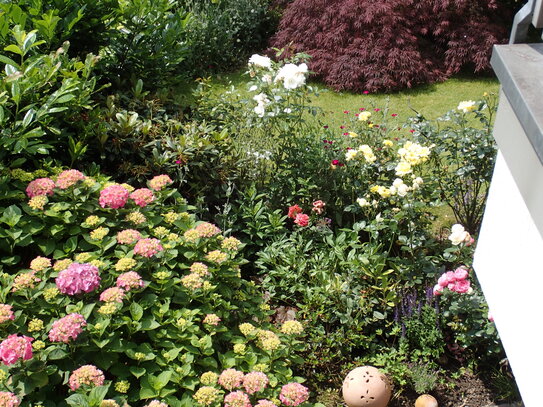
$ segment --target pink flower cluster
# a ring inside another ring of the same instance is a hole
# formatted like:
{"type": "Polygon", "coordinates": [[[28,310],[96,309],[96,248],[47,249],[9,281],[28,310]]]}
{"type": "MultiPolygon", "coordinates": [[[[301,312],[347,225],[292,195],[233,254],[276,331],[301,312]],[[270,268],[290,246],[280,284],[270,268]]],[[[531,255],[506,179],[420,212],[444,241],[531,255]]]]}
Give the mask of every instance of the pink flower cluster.
{"type": "Polygon", "coordinates": [[[150,189],[146,188],[141,188],[136,190],[130,194],[130,198],[140,207],[144,207],[153,202],[155,198],[153,193],[150,189]]]}
{"type": "Polygon", "coordinates": [[[259,400],[255,407],[277,407],[272,401],[264,399],[260,400],[259,400]]]}
{"type": "Polygon", "coordinates": [[[10,305],[4,304],[0,304],[0,324],[1,324],[10,320],[14,320],[14,314],[12,310],[12,306],[10,305]]]}
{"type": "Polygon", "coordinates": [[[118,276],[116,282],[116,286],[122,288],[127,291],[129,291],[132,289],[137,289],[143,287],[144,283],[141,277],[138,273],[133,271],[129,271],[118,276]]]}
{"type": "Polygon", "coordinates": [[[84,365],[77,369],[72,372],[69,379],[69,386],[71,390],[75,391],[82,386],[87,386],[91,387],[98,386],[102,386],[104,382],[105,378],[103,372],[94,365],[84,365]]]}
{"type": "Polygon", "coordinates": [[[0,391],[0,407],[17,407],[20,405],[21,401],[13,393],[9,392],[0,391]]]}
{"type": "Polygon", "coordinates": [[[245,393],[241,391],[236,391],[226,395],[224,399],[224,407],[251,407],[249,396],[245,393]]]}
{"type": "Polygon", "coordinates": [[[138,241],[134,248],[134,254],[143,256],[144,257],[151,257],[164,250],[160,242],[160,240],[152,238],[146,238],[138,241]]]}
{"type": "Polygon", "coordinates": [[[218,325],[221,320],[222,319],[215,314],[207,314],[203,320],[202,322],[205,324],[216,326],[218,325]]]}
{"type": "Polygon", "coordinates": [[[61,271],[55,281],[58,288],[61,293],[71,295],[82,293],[89,293],[96,289],[100,284],[99,268],[88,263],[81,264],[77,263],[71,263],[66,269],[61,271]]]}
{"type": "Polygon", "coordinates": [[[309,216],[305,214],[301,213],[299,214],[297,214],[294,220],[294,223],[301,227],[307,227],[309,223],[309,216]]]}
{"type": "Polygon", "coordinates": [[[433,295],[442,295],[444,288],[448,288],[448,289],[457,293],[466,293],[470,291],[470,281],[467,279],[469,275],[468,269],[464,266],[460,266],[454,271],[448,271],[442,274],[438,280],[438,283],[434,286],[433,291],[433,295]]]}
{"type": "Polygon", "coordinates": [[[294,205],[289,207],[287,216],[292,219],[295,219],[297,214],[303,213],[302,212],[302,208],[296,204],[294,205]]]}
{"type": "Polygon", "coordinates": [[[149,181],[149,184],[150,188],[156,191],[162,190],[165,186],[173,183],[173,182],[169,176],[167,175],[162,174],[154,177],[149,181]]]}
{"type": "Polygon", "coordinates": [[[100,301],[109,302],[115,302],[122,303],[123,300],[125,296],[125,292],[122,288],[116,287],[110,287],[102,292],[99,297],[100,301]]]}
{"type": "Polygon", "coordinates": [[[116,238],[118,243],[120,244],[124,244],[129,245],[137,242],[142,237],[140,232],[136,230],[132,229],[127,229],[121,231],[117,233],[116,238]]]}
{"type": "Polygon", "coordinates": [[[44,195],[52,196],[54,193],[55,183],[52,179],[48,178],[39,178],[34,180],[29,183],[26,189],[26,193],[29,198],[31,198],[35,196],[44,195]]]}
{"type": "Polygon", "coordinates": [[[113,209],[118,209],[124,207],[128,199],[129,195],[129,191],[121,185],[115,184],[105,188],[100,192],[99,203],[102,208],[109,207],[113,209]]]}
{"type": "Polygon", "coordinates": [[[71,339],[75,340],[83,330],[87,323],[85,319],[81,314],[75,313],[71,313],[60,319],[54,322],[53,322],[51,330],[49,332],[49,340],[53,342],[59,342],[68,343],[71,339]]]}
{"type": "Polygon", "coordinates": [[[259,372],[250,372],[244,376],[243,381],[243,386],[245,390],[248,394],[253,394],[257,392],[263,391],[268,384],[269,380],[265,373],[259,372]]]}
{"type": "MultiPolygon", "coordinates": [[[[292,219],[293,219],[295,224],[301,227],[307,227],[309,224],[309,215],[303,213],[303,209],[296,204],[289,207],[287,216],[292,219]]],[[[314,211],[320,215],[324,210],[325,203],[319,200],[314,202],[312,211],[314,211]]]]}
{"type": "Polygon", "coordinates": [[[74,169],[72,169],[61,172],[57,178],[56,185],[60,189],[66,189],[76,184],[77,182],[86,178],[84,174],[79,171],[74,169]]]}
{"type": "Polygon", "coordinates": [[[324,212],[324,208],[326,204],[321,200],[318,200],[313,202],[313,206],[312,211],[320,215],[324,212]]]}
{"type": "Polygon", "coordinates": [[[20,336],[13,334],[8,336],[5,340],[0,343],[0,359],[3,363],[7,365],[11,365],[15,363],[20,359],[24,360],[28,360],[32,358],[32,344],[33,338],[25,336],[20,336]]]}
{"type": "Polygon", "coordinates": [[[309,394],[308,389],[304,386],[298,383],[290,383],[283,386],[280,392],[279,398],[281,402],[287,406],[297,406],[308,400],[309,394]]]}
{"type": "Polygon", "coordinates": [[[230,368],[223,371],[219,376],[218,381],[219,385],[230,391],[241,386],[244,376],[243,372],[230,368]]]}

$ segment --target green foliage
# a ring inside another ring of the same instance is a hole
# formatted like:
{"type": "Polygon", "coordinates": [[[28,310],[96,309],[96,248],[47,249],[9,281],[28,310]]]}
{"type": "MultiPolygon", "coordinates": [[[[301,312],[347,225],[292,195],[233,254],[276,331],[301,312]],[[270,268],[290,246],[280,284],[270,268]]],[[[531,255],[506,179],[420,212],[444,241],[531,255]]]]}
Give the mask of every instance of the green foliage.
{"type": "Polygon", "coordinates": [[[430,392],[435,388],[438,383],[439,376],[437,371],[427,364],[418,363],[410,366],[410,377],[412,384],[414,390],[419,394],[426,394],[430,392]]]}
{"type": "Polygon", "coordinates": [[[438,315],[435,308],[425,304],[420,311],[414,313],[408,318],[401,320],[405,328],[405,335],[403,339],[407,343],[412,360],[436,361],[442,355],[444,346],[443,335],[439,327],[438,315]]]}
{"type": "Polygon", "coordinates": [[[82,153],[83,146],[79,145],[71,138],[79,125],[77,121],[92,105],[91,96],[95,88],[95,78],[91,76],[96,57],[89,54],[84,62],[69,58],[66,54],[70,43],[65,44],[55,52],[48,54],[43,54],[36,50],[44,41],[38,40],[37,31],[26,32],[16,25],[11,32],[15,41],[4,49],[10,54],[0,55],[4,68],[1,74],[0,91],[0,159],[6,167],[17,167],[36,160],[40,155],[44,156],[54,151],[60,152],[69,150],[73,163],[82,153]]]}
{"type": "Polygon", "coordinates": [[[106,180],[87,178],[63,189],[58,187],[46,198],[41,210],[33,201],[1,208],[0,249],[2,253],[0,302],[13,306],[14,319],[0,324],[1,338],[17,333],[34,338],[33,358],[6,368],[9,377],[3,382],[4,387],[30,403],[46,400],[51,405],[95,406],[108,395],[121,403],[160,398],[171,406],[193,405],[192,396],[200,385],[200,374],[209,371],[220,373],[224,368],[235,368],[244,372],[260,370],[266,373],[270,381],[269,387],[254,397],[277,397],[280,385],[294,380],[292,366],[301,360],[291,352],[305,348],[294,333],[277,332],[269,323],[265,304],[255,285],[240,277],[240,267],[245,261],[237,252],[241,242],[234,238],[224,238],[215,226],[198,221],[186,211],[191,209],[176,190],[168,189],[153,192],[155,201],[140,207],[131,200],[117,210],[97,203],[106,180]],[[57,290],[59,273],[73,261],[100,269],[100,289],[69,296],[57,290]],[[93,364],[106,373],[106,386],[80,390],[70,395],[66,381],[73,370],[85,364],[93,364]],[[83,332],[65,343],[50,341],[52,323],[70,313],[79,313],[87,320],[83,332]],[[144,286],[127,288],[120,302],[109,302],[97,292],[115,286],[120,273],[128,270],[137,272],[144,281],[144,286]],[[134,245],[121,239],[116,233],[128,229],[135,229],[145,238],[159,238],[162,250],[144,256],[134,245]],[[40,266],[30,260],[36,255],[46,256],[52,262],[40,266]],[[206,264],[200,274],[196,274],[194,264],[206,264]],[[237,327],[243,322],[253,324],[248,331],[237,327]]]}

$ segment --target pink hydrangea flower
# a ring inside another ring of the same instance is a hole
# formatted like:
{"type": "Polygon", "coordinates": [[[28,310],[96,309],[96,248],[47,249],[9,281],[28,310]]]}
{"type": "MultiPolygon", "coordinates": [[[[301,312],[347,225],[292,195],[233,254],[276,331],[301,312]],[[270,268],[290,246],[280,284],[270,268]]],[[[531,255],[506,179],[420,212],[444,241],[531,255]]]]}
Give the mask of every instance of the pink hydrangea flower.
{"type": "Polygon", "coordinates": [[[225,396],[224,401],[224,407],[251,407],[249,396],[245,393],[241,391],[235,391],[225,396]]]}
{"type": "Polygon", "coordinates": [[[44,195],[52,196],[54,193],[55,183],[52,179],[48,178],[39,178],[34,180],[29,183],[26,189],[26,193],[29,198],[31,198],[35,196],[44,195]]]}
{"type": "Polygon", "coordinates": [[[220,233],[221,231],[218,227],[212,224],[207,222],[203,222],[196,226],[195,230],[197,231],[200,237],[211,237],[220,233]]]}
{"type": "Polygon", "coordinates": [[[250,372],[244,376],[243,381],[243,386],[245,390],[248,394],[253,394],[257,392],[263,391],[266,387],[268,385],[269,381],[268,377],[264,373],[260,372],[250,372]]]}
{"type": "Polygon", "coordinates": [[[115,302],[122,303],[123,300],[125,296],[125,292],[122,288],[116,287],[110,287],[102,292],[99,297],[100,301],[109,302],[115,302]]]}
{"type": "Polygon", "coordinates": [[[113,209],[118,209],[124,207],[128,199],[129,195],[129,191],[121,185],[115,184],[105,188],[100,192],[99,203],[102,208],[109,207],[113,209]]]}
{"type": "Polygon", "coordinates": [[[465,266],[461,266],[454,270],[454,275],[456,280],[463,280],[467,278],[469,274],[468,270],[465,266]]]}
{"type": "Polygon", "coordinates": [[[10,305],[4,304],[0,304],[0,324],[1,324],[10,320],[14,320],[14,314],[12,310],[12,306],[10,305]]]}
{"type": "Polygon", "coordinates": [[[259,400],[255,407],[277,407],[274,403],[269,400],[263,399],[261,400],[259,400]]]}
{"type": "Polygon", "coordinates": [[[289,406],[297,406],[302,403],[308,400],[309,394],[308,389],[304,386],[298,383],[290,383],[283,386],[280,393],[279,398],[284,405],[289,406]]]}
{"type": "Polygon", "coordinates": [[[34,270],[35,271],[42,271],[47,268],[52,266],[51,265],[51,260],[48,258],[42,256],[38,256],[31,261],[30,265],[30,269],[34,270]]]}
{"type": "Polygon", "coordinates": [[[122,288],[126,291],[130,291],[132,289],[137,289],[143,287],[144,283],[141,277],[138,273],[133,271],[129,271],[118,276],[116,282],[116,286],[122,288]]]}
{"type": "Polygon", "coordinates": [[[297,214],[294,220],[294,223],[301,227],[305,227],[308,226],[309,222],[309,216],[305,214],[301,213],[300,213],[298,214],[297,214]]]}
{"type": "Polygon", "coordinates": [[[210,325],[217,326],[221,320],[216,314],[207,314],[203,320],[203,323],[206,324],[210,325]]]}
{"type": "Polygon", "coordinates": [[[20,405],[21,401],[16,397],[14,393],[8,392],[0,391],[0,407],[17,407],[20,405]]]}
{"type": "Polygon", "coordinates": [[[164,250],[160,242],[160,240],[152,238],[146,238],[138,241],[134,248],[134,254],[140,255],[146,257],[151,257],[164,250]]]}
{"type": "Polygon", "coordinates": [[[152,191],[150,189],[146,188],[141,188],[136,190],[130,194],[130,198],[140,207],[144,207],[153,202],[155,198],[152,191]]]}
{"type": "Polygon", "coordinates": [[[75,313],[71,313],[53,323],[48,335],[51,342],[59,342],[68,343],[71,339],[75,340],[83,330],[87,323],[85,319],[81,314],[75,313]]]}
{"type": "Polygon", "coordinates": [[[149,184],[150,188],[156,191],[162,190],[166,185],[169,185],[173,183],[173,182],[169,176],[167,175],[162,174],[154,177],[149,181],[149,184]]]}
{"type": "Polygon", "coordinates": [[[7,365],[11,365],[15,363],[20,359],[27,360],[31,359],[33,355],[32,350],[32,346],[31,342],[35,339],[25,336],[20,336],[13,334],[8,336],[5,340],[0,343],[0,359],[3,363],[7,365]]]}
{"type": "Polygon", "coordinates": [[[88,263],[81,264],[77,263],[71,263],[66,269],[61,271],[55,281],[58,288],[61,293],[71,295],[82,293],[89,293],[96,289],[100,284],[99,268],[88,263]]]}
{"type": "Polygon", "coordinates": [[[124,244],[129,245],[135,243],[139,240],[141,239],[141,234],[139,231],[132,229],[127,229],[121,231],[117,233],[116,238],[118,243],[120,244],[124,244]]]}
{"type": "Polygon", "coordinates": [[[223,371],[218,378],[218,382],[221,386],[230,391],[241,386],[244,376],[243,372],[230,368],[223,371]]]}
{"type": "Polygon", "coordinates": [[[103,372],[94,365],[84,365],[77,369],[72,372],[69,379],[69,386],[71,390],[75,391],[82,386],[87,386],[91,387],[98,386],[102,386],[104,382],[105,378],[103,372]]]}
{"type": "Polygon", "coordinates": [[[57,178],[56,185],[60,189],[66,189],[76,184],[77,182],[86,178],[84,174],[79,171],[74,169],[66,170],[61,172],[57,178]]]}

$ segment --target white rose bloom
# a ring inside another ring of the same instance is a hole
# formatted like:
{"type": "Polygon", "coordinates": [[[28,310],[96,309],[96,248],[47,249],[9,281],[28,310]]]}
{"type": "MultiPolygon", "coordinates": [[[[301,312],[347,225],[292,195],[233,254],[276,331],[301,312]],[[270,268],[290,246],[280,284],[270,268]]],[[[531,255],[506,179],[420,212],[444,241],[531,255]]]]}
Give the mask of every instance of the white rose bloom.
{"type": "Polygon", "coordinates": [[[404,181],[402,179],[398,178],[396,178],[393,183],[392,185],[397,188],[399,188],[399,186],[404,184],[404,181]]]}
{"type": "Polygon", "coordinates": [[[264,68],[271,68],[271,60],[269,57],[263,56],[257,54],[253,54],[250,58],[248,63],[249,65],[253,65],[264,68]]]}
{"type": "Polygon", "coordinates": [[[254,100],[259,104],[262,104],[266,106],[269,105],[270,102],[266,94],[262,93],[259,94],[254,96],[253,99],[254,100]]]}
{"type": "Polygon", "coordinates": [[[353,149],[349,149],[345,154],[345,157],[346,161],[349,161],[355,158],[357,154],[357,151],[353,149]]]}
{"type": "Polygon", "coordinates": [[[448,238],[452,243],[454,245],[458,245],[463,242],[467,239],[469,238],[469,233],[465,231],[464,227],[460,224],[456,224],[451,227],[451,234],[448,238]]]}
{"type": "Polygon", "coordinates": [[[364,198],[358,198],[357,201],[358,205],[362,207],[369,206],[369,202],[364,198]]]}
{"type": "Polygon", "coordinates": [[[250,87],[249,90],[251,92],[255,91],[255,89],[256,91],[258,87],[255,85],[254,85],[250,87]]]}
{"type": "Polygon", "coordinates": [[[405,184],[401,184],[401,185],[397,187],[397,192],[399,196],[404,197],[406,196],[410,188],[405,184]]]}
{"type": "Polygon", "coordinates": [[[293,110],[289,108],[285,108],[284,111],[284,113],[290,114],[292,111],[293,110]]]}
{"type": "Polygon", "coordinates": [[[272,83],[272,76],[268,74],[266,74],[262,76],[262,81],[267,83],[270,84],[272,83]]]}
{"type": "Polygon", "coordinates": [[[470,100],[468,101],[464,101],[460,102],[457,108],[457,109],[462,111],[464,113],[468,113],[476,109],[476,102],[470,100]]]}
{"type": "Polygon", "coordinates": [[[265,106],[263,104],[259,104],[254,108],[254,112],[260,117],[263,117],[265,114],[265,106]]]}
{"type": "Polygon", "coordinates": [[[389,190],[391,194],[391,195],[395,195],[397,192],[397,188],[395,186],[391,186],[389,189],[389,190]]]}
{"type": "Polygon", "coordinates": [[[275,82],[283,81],[283,86],[287,89],[295,89],[305,84],[307,69],[307,64],[302,64],[298,66],[294,64],[286,64],[279,70],[275,79],[275,82]]]}

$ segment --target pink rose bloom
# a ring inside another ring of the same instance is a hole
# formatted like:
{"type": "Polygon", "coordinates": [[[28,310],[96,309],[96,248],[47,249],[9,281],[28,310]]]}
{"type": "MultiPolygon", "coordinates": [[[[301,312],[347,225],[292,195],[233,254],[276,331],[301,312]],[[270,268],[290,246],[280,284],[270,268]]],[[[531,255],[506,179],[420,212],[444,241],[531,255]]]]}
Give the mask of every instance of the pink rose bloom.
{"type": "Polygon", "coordinates": [[[61,271],[55,280],[57,287],[61,293],[71,295],[82,293],[89,293],[96,289],[100,284],[99,268],[88,263],[83,264],[75,263],[71,263],[66,269],[61,271]]]}
{"type": "Polygon", "coordinates": [[[66,189],[76,184],[77,182],[86,178],[84,174],[77,170],[73,169],[61,172],[57,178],[56,185],[59,189],[66,189]]]}
{"type": "Polygon", "coordinates": [[[449,278],[446,273],[444,273],[439,277],[438,281],[438,285],[442,287],[446,287],[449,283],[449,278]]]}
{"type": "Polygon", "coordinates": [[[324,208],[326,204],[321,200],[318,200],[313,202],[313,206],[312,211],[316,212],[319,215],[323,213],[324,212],[324,208]]]}
{"type": "Polygon", "coordinates": [[[436,296],[442,295],[444,287],[439,284],[436,284],[433,289],[433,295],[436,296]]]}
{"type": "Polygon", "coordinates": [[[460,266],[454,271],[454,275],[456,280],[463,280],[467,278],[469,273],[468,272],[467,268],[464,266],[460,266]]]}
{"type": "Polygon", "coordinates": [[[162,190],[165,186],[173,183],[173,182],[169,176],[167,175],[162,174],[162,175],[155,176],[154,178],[149,181],[149,184],[150,188],[156,191],[162,190]]]}
{"type": "Polygon", "coordinates": [[[52,327],[48,335],[50,342],[59,342],[68,343],[71,339],[75,340],[83,330],[87,323],[85,319],[81,314],[75,313],[71,313],[62,318],[53,322],[52,327]]]}
{"type": "Polygon", "coordinates": [[[31,198],[35,196],[44,195],[52,196],[54,192],[55,183],[52,179],[48,178],[38,178],[38,179],[31,181],[28,185],[26,189],[26,193],[29,198],[31,198]]]}
{"type": "Polygon", "coordinates": [[[309,216],[305,214],[300,213],[298,214],[297,214],[295,218],[294,223],[301,227],[305,227],[308,226],[309,222],[309,216]]]}
{"type": "Polygon", "coordinates": [[[136,190],[130,194],[130,198],[140,207],[144,207],[153,202],[155,198],[154,197],[153,192],[149,189],[145,188],[141,188],[136,190]]]}
{"type": "Polygon", "coordinates": [[[459,293],[466,293],[469,291],[470,287],[470,281],[468,280],[460,280],[455,282],[453,287],[451,290],[456,292],[459,293]]]}
{"type": "Polygon", "coordinates": [[[224,407],[251,407],[249,396],[245,393],[241,391],[235,391],[225,396],[224,401],[224,407]]]}
{"type": "Polygon", "coordinates": [[[103,372],[94,365],[84,365],[72,372],[69,379],[69,385],[70,389],[74,391],[78,389],[82,386],[94,387],[103,385],[105,378],[103,372]]]}
{"type": "Polygon", "coordinates": [[[290,383],[283,386],[280,393],[279,398],[284,405],[289,406],[297,406],[308,400],[309,396],[309,392],[306,387],[298,383],[290,383]]]}
{"type": "Polygon", "coordinates": [[[129,271],[118,276],[116,282],[116,286],[122,288],[127,291],[134,289],[140,288],[144,286],[144,283],[141,277],[138,273],[133,271],[129,271]]]}
{"type": "Polygon", "coordinates": [[[163,250],[163,248],[161,245],[160,240],[152,238],[146,238],[138,241],[134,248],[134,254],[143,256],[144,257],[151,257],[163,250]]]}
{"type": "Polygon", "coordinates": [[[129,191],[121,185],[115,184],[105,188],[100,192],[99,203],[102,208],[109,207],[113,209],[118,209],[124,207],[128,199],[129,195],[129,191]]]}
{"type": "Polygon", "coordinates": [[[18,399],[14,393],[8,392],[0,391],[0,407],[17,407],[21,404],[21,400],[18,399]]]}
{"type": "Polygon", "coordinates": [[[289,207],[288,212],[288,217],[292,219],[295,219],[297,214],[298,214],[302,212],[302,208],[301,208],[296,204],[294,205],[289,207]]]}
{"type": "Polygon", "coordinates": [[[0,359],[3,363],[7,365],[11,365],[15,363],[20,359],[24,360],[28,360],[32,358],[32,346],[31,342],[35,339],[25,336],[20,336],[13,334],[6,339],[0,343],[0,359]]]}
{"type": "Polygon", "coordinates": [[[470,236],[472,235],[468,235],[464,241],[465,246],[469,247],[469,246],[473,245],[473,244],[475,241],[473,237],[470,236]]]}

